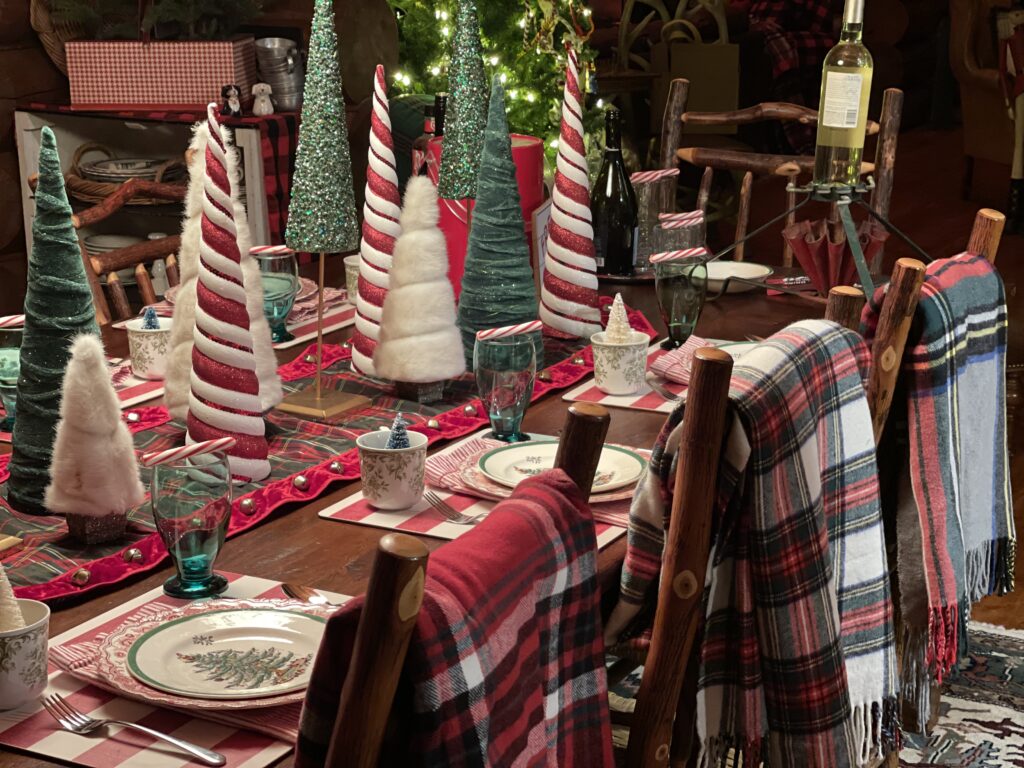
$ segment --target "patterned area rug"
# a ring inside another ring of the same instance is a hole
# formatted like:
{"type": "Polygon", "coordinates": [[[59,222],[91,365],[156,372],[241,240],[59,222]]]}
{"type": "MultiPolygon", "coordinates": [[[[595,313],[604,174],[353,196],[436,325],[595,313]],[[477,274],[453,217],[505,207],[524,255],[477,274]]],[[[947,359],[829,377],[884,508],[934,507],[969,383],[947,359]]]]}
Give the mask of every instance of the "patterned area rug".
{"type": "MultiPolygon", "coordinates": [[[[970,626],[970,650],[955,678],[948,680],[943,689],[939,720],[933,732],[927,735],[906,734],[899,764],[906,768],[1024,768],[1024,632],[974,622],[970,626]]],[[[614,687],[611,694],[613,710],[630,711],[639,686],[641,670],[636,670],[614,687]]],[[[629,730],[614,727],[614,734],[617,750],[625,746],[629,730]]]]}

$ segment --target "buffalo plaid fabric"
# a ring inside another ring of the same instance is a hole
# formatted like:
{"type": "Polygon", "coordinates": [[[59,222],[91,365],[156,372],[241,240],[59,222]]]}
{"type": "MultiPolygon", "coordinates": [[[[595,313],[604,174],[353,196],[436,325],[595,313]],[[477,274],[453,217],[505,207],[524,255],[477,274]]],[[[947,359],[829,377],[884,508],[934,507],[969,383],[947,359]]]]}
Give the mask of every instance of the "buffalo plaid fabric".
{"type": "MultiPolygon", "coordinates": [[[[964,653],[963,642],[970,605],[985,595],[1004,593],[1013,589],[1015,534],[1009,485],[1007,440],[1005,428],[1007,319],[1003,283],[993,267],[982,257],[966,253],[929,264],[904,359],[900,380],[881,447],[899,470],[885,499],[894,519],[902,630],[902,670],[904,695],[928,720],[930,685],[942,679],[964,653]]],[[[874,337],[885,288],[878,291],[862,316],[866,337],[874,337]]]]}
{"type": "MultiPolygon", "coordinates": [[[[751,4],[749,12],[751,30],[762,33],[765,49],[772,63],[772,99],[801,105],[812,105],[817,103],[822,68],[825,56],[835,43],[833,31],[833,3],[829,0],[758,0],[751,4]]],[[[794,150],[803,153],[814,145],[814,128],[787,121],[783,126],[786,136],[794,150]]]]}
{"type": "MultiPolygon", "coordinates": [[[[699,678],[698,723],[705,763],[714,767],[741,756],[745,766],[862,766],[886,752],[896,737],[896,688],[893,628],[871,419],[862,382],[868,370],[868,350],[856,334],[826,321],[806,321],[792,325],[744,355],[734,372],[730,388],[731,423],[719,467],[714,537],[705,590],[705,621],[699,678]]],[[[656,444],[649,470],[632,507],[620,600],[609,620],[605,639],[612,642],[654,592],[669,514],[683,410],[673,412],[656,444]]]]}
{"type": "MultiPolygon", "coordinates": [[[[400,715],[409,733],[388,740],[388,763],[409,766],[586,766],[592,768],[613,765],[596,566],[596,542],[590,509],[572,481],[561,471],[550,471],[522,483],[511,498],[498,504],[485,521],[433,554],[428,564],[424,599],[405,664],[398,701],[412,702],[400,715]]],[[[330,620],[316,661],[303,712],[296,755],[297,768],[323,766],[362,604],[354,600],[330,620]]]]}

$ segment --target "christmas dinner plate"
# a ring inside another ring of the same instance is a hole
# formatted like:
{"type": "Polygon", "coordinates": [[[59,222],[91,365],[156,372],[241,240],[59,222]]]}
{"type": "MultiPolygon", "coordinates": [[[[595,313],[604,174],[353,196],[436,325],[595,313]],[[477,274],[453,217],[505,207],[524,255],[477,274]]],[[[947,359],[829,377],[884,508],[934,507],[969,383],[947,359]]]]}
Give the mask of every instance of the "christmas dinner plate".
{"type": "MultiPolygon", "coordinates": [[[[553,467],[559,443],[552,441],[530,441],[495,448],[483,454],[477,463],[482,473],[492,480],[502,485],[513,488],[520,482],[553,467]]],[[[604,493],[633,484],[640,479],[647,463],[639,454],[626,448],[605,444],[602,450],[591,493],[604,493]]]]}
{"type": "Polygon", "coordinates": [[[279,606],[272,603],[239,605],[240,601],[219,600],[207,603],[207,609],[198,613],[185,608],[161,617],[159,624],[142,632],[128,649],[124,664],[132,677],[150,687],[190,699],[226,700],[257,699],[302,691],[308,685],[313,663],[325,626],[326,618],[294,605],[279,606]]]}

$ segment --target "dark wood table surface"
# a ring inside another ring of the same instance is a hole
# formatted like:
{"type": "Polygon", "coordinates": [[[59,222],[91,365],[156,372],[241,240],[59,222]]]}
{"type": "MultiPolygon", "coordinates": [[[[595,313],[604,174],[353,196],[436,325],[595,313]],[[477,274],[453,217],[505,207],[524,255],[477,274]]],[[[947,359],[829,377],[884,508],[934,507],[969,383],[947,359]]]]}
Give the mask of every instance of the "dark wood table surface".
{"type": "MultiPolygon", "coordinates": [[[[323,508],[359,490],[359,481],[349,482],[308,504],[283,506],[260,525],[227,541],[215,565],[219,569],[353,595],[364,593],[377,541],[387,532],[383,529],[320,519],[316,514],[323,508]]],[[[696,332],[703,337],[742,340],[749,335],[767,336],[796,320],[823,315],[824,305],[802,297],[767,297],[762,291],[729,295],[706,305],[696,332]]],[[[85,596],[55,603],[49,625],[53,637],[162,584],[173,572],[168,564],[149,574],[85,596]]],[[[647,449],[652,445],[665,419],[664,414],[612,408],[608,441],[647,449]]],[[[555,434],[561,429],[568,405],[559,390],[531,406],[523,424],[528,431],[555,434]]],[[[659,331],[663,332],[652,285],[639,285],[602,286],[602,294],[611,295],[620,290],[627,305],[642,310],[659,331]]],[[[598,562],[603,581],[614,581],[625,553],[625,536],[602,550],[598,562]]],[[[36,768],[55,764],[51,761],[0,749],[0,763],[7,768],[36,768]]],[[[128,355],[125,331],[104,329],[104,339],[110,355],[128,355]]],[[[344,284],[340,257],[328,261],[328,284],[344,284]]],[[[305,347],[297,346],[277,353],[282,364],[294,359],[305,347]]],[[[328,342],[339,343],[351,335],[352,327],[325,336],[328,342]]],[[[445,541],[422,537],[432,550],[445,541]]],[[[291,764],[288,757],[280,765],[291,764]]]]}

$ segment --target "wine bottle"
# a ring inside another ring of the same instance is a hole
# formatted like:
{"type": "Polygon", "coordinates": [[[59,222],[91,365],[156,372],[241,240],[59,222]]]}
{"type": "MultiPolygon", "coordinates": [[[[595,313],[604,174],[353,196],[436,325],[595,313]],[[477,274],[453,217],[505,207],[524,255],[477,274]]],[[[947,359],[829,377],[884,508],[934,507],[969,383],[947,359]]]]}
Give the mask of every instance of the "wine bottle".
{"type": "Polygon", "coordinates": [[[435,134],[435,128],[434,105],[427,105],[424,114],[424,126],[423,133],[414,140],[412,154],[412,175],[419,175],[425,171],[429,143],[435,134]]]}
{"type": "Polygon", "coordinates": [[[606,114],[606,134],[604,156],[591,196],[591,207],[594,230],[594,241],[598,274],[625,276],[633,274],[637,240],[638,209],[635,193],[630,182],[621,151],[620,114],[617,110],[609,109],[606,114]]]}
{"type": "Polygon", "coordinates": [[[819,112],[814,180],[815,184],[829,186],[856,186],[859,180],[873,68],[872,56],[862,42],[864,0],[846,0],[843,25],[840,40],[826,56],[823,68],[821,98],[819,112]]]}

